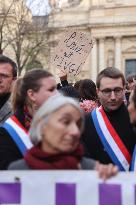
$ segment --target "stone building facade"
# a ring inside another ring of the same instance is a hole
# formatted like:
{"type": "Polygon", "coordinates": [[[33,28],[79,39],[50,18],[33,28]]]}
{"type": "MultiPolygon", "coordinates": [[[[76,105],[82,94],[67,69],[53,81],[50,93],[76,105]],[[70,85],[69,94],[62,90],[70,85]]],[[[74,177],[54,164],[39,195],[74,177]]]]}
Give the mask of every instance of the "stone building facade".
{"type": "Polygon", "coordinates": [[[97,73],[101,70],[108,66],[114,66],[119,69],[123,71],[126,76],[131,73],[136,73],[136,0],[79,0],[73,1],[67,0],[55,1],[56,0],[52,1],[51,0],[52,12],[49,17],[49,25],[48,23],[49,35],[50,55],[52,55],[52,52],[60,36],[65,29],[65,28],[72,27],[77,28],[83,32],[89,32],[91,36],[95,37],[95,43],[93,48],[87,59],[82,71],[76,79],[89,77],[95,81],[97,73]]]}

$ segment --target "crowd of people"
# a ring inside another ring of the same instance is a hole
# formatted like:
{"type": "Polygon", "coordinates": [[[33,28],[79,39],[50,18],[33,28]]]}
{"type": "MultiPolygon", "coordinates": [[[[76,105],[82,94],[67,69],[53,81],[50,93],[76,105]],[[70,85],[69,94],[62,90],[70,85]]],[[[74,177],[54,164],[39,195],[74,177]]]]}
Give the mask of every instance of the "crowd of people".
{"type": "Polygon", "coordinates": [[[121,71],[116,68],[112,67],[105,68],[97,75],[96,84],[90,79],[81,79],[72,86],[67,80],[67,74],[60,78],[61,82],[57,85],[55,81],[55,77],[49,72],[44,69],[33,69],[27,72],[21,77],[17,77],[17,67],[14,61],[8,57],[1,55],[0,58],[0,147],[0,170],[18,170],[45,169],[71,169],[93,169],[97,170],[100,176],[105,179],[118,173],[118,171],[126,171],[135,170],[134,163],[135,158],[136,130],[136,74],[126,79],[121,71]]]}

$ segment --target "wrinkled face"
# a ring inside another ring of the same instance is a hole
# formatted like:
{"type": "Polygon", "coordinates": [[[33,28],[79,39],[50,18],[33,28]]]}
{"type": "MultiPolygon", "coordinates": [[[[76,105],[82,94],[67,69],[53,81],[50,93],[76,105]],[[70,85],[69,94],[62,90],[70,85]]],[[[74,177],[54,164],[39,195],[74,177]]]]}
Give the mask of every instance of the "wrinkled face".
{"type": "Polygon", "coordinates": [[[65,105],[55,112],[50,116],[47,123],[43,128],[42,133],[43,133],[42,148],[43,150],[49,153],[54,153],[56,154],[66,152],[67,153],[74,151],[77,147],[79,143],[81,132],[81,127],[82,123],[81,114],[76,108],[71,105],[65,105]]]}
{"type": "Polygon", "coordinates": [[[133,90],[130,95],[128,109],[131,123],[136,124],[136,108],[134,104],[133,97],[132,99],[133,94],[133,90]]]}
{"type": "Polygon", "coordinates": [[[12,84],[14,80],[12,70],[13,69],[11,65],[8,63],[3,63],[1,64],[0,65],[0,95],[4,94],[5,93],[9,93],[11,90],[12,84]]]}
{"type": "Polygon", "coordinates": [[[121,78],[115,79],[114,79],[107,77],[103,77],[100,82],[100,88],[98,90],[98,96],[102,105],[103,105],[104,109],[108,111],[112,111],[118,109],[123,102],[124,98],[124,94],[125,94],[123,83],[121,78]]]}
{"type": "Polygon", "coordinates": [[[36,106],[36,109],[38,109],[43,103],[45,101],[51,96],[57,94],[58,90],[57,92],[56,86],[56,82],[54,78],[55,77],[49,76],[51,77],[46,77],[41,79],[39,82],[41,86],[39,90],[36,92],[32,90],[31,91],[29,96],[32,101],[36,106]]]}

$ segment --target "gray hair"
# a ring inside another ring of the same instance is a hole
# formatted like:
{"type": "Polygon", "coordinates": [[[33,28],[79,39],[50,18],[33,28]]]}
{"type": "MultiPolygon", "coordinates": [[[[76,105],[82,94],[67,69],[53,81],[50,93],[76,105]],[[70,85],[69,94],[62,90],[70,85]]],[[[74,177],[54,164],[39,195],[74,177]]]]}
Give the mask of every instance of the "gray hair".
{"type": "Polygon", "coordinates": [[[73,98],[64,96],[60,94],[58,94],[53,96],[52,96],[45,102],[43,104],[36,113],[33,118],[29,132],[30,138],[33,144],[36,145],[42,141],[42,129],[43,125],[45,125],[48,121],[48,120],[52,113],[53,113],[58,110],[62,107],[66,105],[71,105],[77,109],[80,112],[82,120],[81,132],[83,131],[84,123],[84,114],[80,107],[78,102],[74,99],[73,98]]]}

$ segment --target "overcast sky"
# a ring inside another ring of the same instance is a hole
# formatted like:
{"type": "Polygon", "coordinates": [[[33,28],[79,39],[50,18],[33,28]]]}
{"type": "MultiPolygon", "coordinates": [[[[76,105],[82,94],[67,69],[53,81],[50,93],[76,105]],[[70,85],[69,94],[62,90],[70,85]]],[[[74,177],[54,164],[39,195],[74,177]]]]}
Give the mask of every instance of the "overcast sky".
{"type": "Polygon", "coordinates": [[[50,9],[49,5],[48,0],[25,0],[27,1],[27,5],[31,10],[33,15],[45,15],[49,13],[50,11],[50,9]]]}

